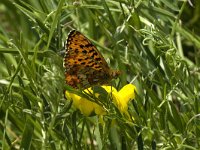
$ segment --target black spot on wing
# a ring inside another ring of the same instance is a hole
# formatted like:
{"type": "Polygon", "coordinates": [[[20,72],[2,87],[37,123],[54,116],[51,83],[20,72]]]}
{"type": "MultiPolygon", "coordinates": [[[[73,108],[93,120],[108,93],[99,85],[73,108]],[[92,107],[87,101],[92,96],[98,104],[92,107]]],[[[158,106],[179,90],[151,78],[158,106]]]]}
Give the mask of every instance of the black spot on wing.
{"type": "Polygon", "coordinates": [[[75,53],[78,54],[79,52],[79,50],[77,49],[75,49],[75,53]]]}
{"type": "Polygon", "coordinates": [[[95,51],[92,55],[91,57],[93,58],[99,54],[95,51]]]}
{"type": "Polygon", "coordinates": [[[85,65],[87,63],[85,62],[81,62],[81,65],[85,65]]]}
{"type": "Polygon", "coordinates": [[[85,50],[83,50],[82,53],[87,54],[87,51],[85,50]]]}
{"type": "Polygon", "coordinates": [[[100,61],[101,59],[102,58],[99,57],[95,58],[95,61],[100,61]]]}
{"type": "Polygon", "coordinates": [[[80,47],[82,50],[85,46],[81,44],[80,47]]]}

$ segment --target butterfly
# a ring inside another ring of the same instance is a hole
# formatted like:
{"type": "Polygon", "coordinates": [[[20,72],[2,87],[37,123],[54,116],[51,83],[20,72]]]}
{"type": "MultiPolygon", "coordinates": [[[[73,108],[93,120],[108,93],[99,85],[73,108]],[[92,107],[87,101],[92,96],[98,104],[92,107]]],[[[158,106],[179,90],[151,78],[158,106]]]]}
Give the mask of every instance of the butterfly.
{"type": "Polygon", "coordinates": [[[74,88],[87,88],[95,85],[99,85],[108,84],[111,79],[116,78],[120,75],[120,71],[111,70],[108,65],[104,58],[94,45],[91,42],[91,41],[78,31],[74,30],[72,30],[69,34],[65,44],[65,53],[63,65],[65,69],[65,78],[66,84],[67,84],[74,88]]]}

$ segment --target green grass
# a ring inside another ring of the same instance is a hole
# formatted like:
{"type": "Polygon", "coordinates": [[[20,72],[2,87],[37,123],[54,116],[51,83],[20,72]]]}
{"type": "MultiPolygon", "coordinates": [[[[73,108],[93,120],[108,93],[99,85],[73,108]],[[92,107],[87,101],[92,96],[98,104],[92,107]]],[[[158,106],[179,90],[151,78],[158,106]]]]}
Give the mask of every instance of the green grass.
{"type": "Polygon", "coordinates": [[[17,0],[1,0],[0,5],[0,128],[0,149],[119,149],[196,149],[200,147],[200,123],[199,119],[200,103],[200,50],[199,12],[200,2],[196,0],[193,7],[186,1],[159,0],[155,1],[141,0],[133,1],[125,0],[107,1],[103,0],[93,1],[68,1],[64,0],[44,1],[29,0],[25,1],[17,0]],[[123,72],[119,79],[115,80],[118,90],[131,81],[137,88],[138,93],[135,100],[129,103],[129,113],[135,120],[130,120],[125,117],[110,102],[109,107],[109,113],[102,117],[97,116],[87,117],[83,115],[77,110],[73,108],[71,102],[65,99],[63,93],[65,88],[64,71],[62,63],[63,58],[60,54],[68,34],[71,29],[79,30],[93,42],[108,61],[110,67],[118,69],[123,72]]]}

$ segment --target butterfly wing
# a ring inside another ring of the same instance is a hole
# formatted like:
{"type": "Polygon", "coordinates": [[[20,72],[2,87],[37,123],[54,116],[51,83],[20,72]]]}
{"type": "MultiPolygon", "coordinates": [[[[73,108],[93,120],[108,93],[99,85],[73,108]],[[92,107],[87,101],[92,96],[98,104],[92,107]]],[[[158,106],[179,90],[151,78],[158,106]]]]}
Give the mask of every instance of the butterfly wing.
{"type": "Polygon", "coordinates": [[[64,59],[65,75],[66,83],[71,86],[75,88],[82,87],[86,88],[96,84],[102,84],[107,82],[111,77],[110,70],[107,63],[103,57],[97,49],[84,35],[79,32],[75,30],[72,30],[69,34],[65,45],[66,51],[64,59]]]}

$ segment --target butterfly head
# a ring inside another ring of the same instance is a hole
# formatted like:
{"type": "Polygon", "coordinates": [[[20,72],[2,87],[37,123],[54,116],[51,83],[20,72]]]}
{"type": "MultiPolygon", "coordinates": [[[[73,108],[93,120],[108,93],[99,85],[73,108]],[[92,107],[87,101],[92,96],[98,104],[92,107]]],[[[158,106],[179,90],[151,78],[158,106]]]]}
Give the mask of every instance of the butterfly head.
{"type": "Polygon", "coordinates": [[[112,70],[110,74],[111,79],[112,78],[116,78],[120,76],[119,75],[121,74],[121,71],[117,70],[112,70]]]}

